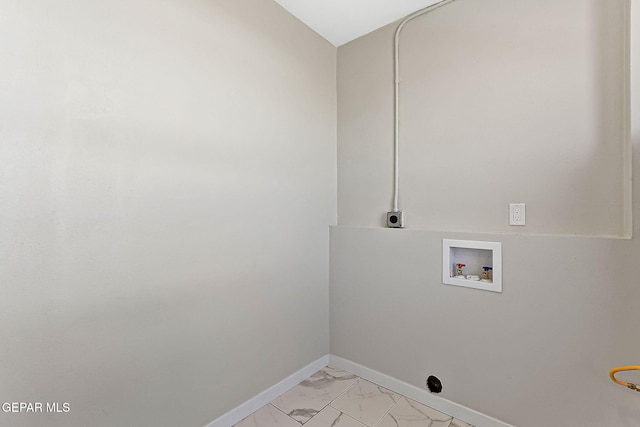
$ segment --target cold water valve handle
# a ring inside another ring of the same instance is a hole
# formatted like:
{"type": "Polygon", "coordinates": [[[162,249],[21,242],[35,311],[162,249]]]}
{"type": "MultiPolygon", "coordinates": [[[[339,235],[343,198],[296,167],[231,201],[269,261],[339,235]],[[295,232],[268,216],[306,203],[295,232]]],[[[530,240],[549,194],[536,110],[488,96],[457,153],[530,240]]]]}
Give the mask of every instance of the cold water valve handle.
{"type": "Polygon", "coordinates": [[[483,274],[482,281],[488,282],[492,281],[490,279],[490,272],[492,271],[492,267],[488,266],[483,266],[483,274]]]}
{"type": "Polygon", "coordinates": [[[640,392],[640,384],[636,384],[624,382],[616,379],[615,374],[622,371],[640,370],[640,366],[624,366],[622,367],[618,367],[611,370],[609,374],[611,380],[618,384],[628,388],[635,391],[640,392]]]}

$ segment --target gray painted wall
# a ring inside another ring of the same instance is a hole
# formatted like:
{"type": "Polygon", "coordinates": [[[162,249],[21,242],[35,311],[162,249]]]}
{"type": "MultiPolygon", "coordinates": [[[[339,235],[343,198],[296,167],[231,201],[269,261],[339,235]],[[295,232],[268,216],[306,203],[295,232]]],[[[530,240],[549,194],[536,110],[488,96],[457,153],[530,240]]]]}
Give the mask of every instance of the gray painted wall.
{"type": "MultiPolygon", "coordinates": [[[[612,367],[640,363],[637,308],[640,297],[640,240],[640,183],[636,174],[633,186],[635,237],[629,240],[592,237],[518,235],[506,226],[506,203],[527,195],[504,187],[506,157],[485,172],[487,180],[498,188],[496,195],[486,195],[499,222],[482,209],[466,209],[462,215],[454,212],[455,205],[437,204],[448,197],[448,183],[456,187],[460,178],[448,158],[449,148],[429,142],[429,152],[420,151],[424,141],[421,122],[404,133],[405,158],[414,165],[429,164],[423,172],[417,166],[401,174],[403,206],[408,216],[408,229],[390,230],[379,227],[383,212],[390,209],[391,189],[392,142],[390,37],[394,27],[387,27],[339,48],[338,65],[339,97],[339,225],[331,231],[331,353],[348,359],[422,388],[427,375],[437,374],[444,383],[443,397],[518,426],[637,426],[640,421],[639,395],[609,381],[608,372],[612,367]],[[503,294],[441,285],[441,240],[445,238],[498,241],[503,243],[503,294]]],[[[486,1],[453,3],[423,21],[411,22],[413,34],[430,31],[428,25],[446,26],[456,14],[470,23],[475,13],[465,13],[467,5],[474,12],[483,5],[508,6],[496,19],[496,27],[504,20],[528,27],[529,19],[516,11],[526,2],[486,1]]],[[[530,224],[517,232],[599,234],[614,223],[575,216],[575,230],[567,217],[544,217],[537,208],[530,210],[530,224]]],[[[570,188],[596,178],[576,170],[572,173],[549,175],[539,163],[532,182],[555,193],[558,200],[573,198],[570,188]]],[[[542,142],[563,123],[548,120],[545,103],[524,120],[508,126],[542,142]],[[530,119],[540,127],[528,129],[530,119]]],[[[631,82],[633,165],[640,165],[640,89],[637,78],[631,82]]],[[[632,71],[640,69],[639,1],[632,4],[632,71]]],[[[430,120],[425,104],[432,100],[423,95],[404,102],[405,114],[430,120]]],[[[563,38],[566,20],[553,15],[544,21],[543,39],[563,38]]],[[[445,116],[440,123],[443,135],[464,133],[465,119],[445,116]]],[[[618,19],[622,2],[613,2],[615,14],[591,15],[606,34],[619,34],[620,28],[604,26],[601,19],[618,19]]],[[[562,2],[535,2],[542,10],[558,3],[584,12],[579,3],[595,12],[595,2],[562,2]]],[[[556,163],[555,148],[543,144],[537,155],[543,162],[556,163]]],[[[547,50],[532,51],[530,62],[543,61],[547,50]]],[[[494,135],[502,124],[486,122],[486,135],[494,135]]],[[[597,189],[593,195],[583,194],[585,205],[598,204],[597,189]]],[[[600,38],[586,32],[585,47],[600,38]]],[[[461,55],[474,54],[465,44],[460,46],[461,55]]],[[[583,140],[576,134],[568,143],[580,145],[583,140]]],[[[555,58],[551,65],[565,67],[561,58],[555,58]]],[[[475,105],[474,92],[468,92],[468,101],[475,105]]],[[[525,173],[535,172],[528,164],[522,164],[525,173]]],[[[618,97],[616,89],[600,95],[618,97]]],[[[574,120],[571,111],[559,119],[574,120]]],[[[494,111],[495,104],[487,104],[485,109],[494,111]]],[[[625,377],[640,382],[636,374],[625,377]]],[[[577,11],[570,19],[582,19],[577,11]]],[[[591,103],[585,109],[601,108],[591,103]]],[[[478,188],[481,197],[489,192],[478,188]]]]}
{"type": "MultiPolygon", "coordinates": [[[[512,232],[506,220],[509,202],[527,202],[527,228],[518,232],[541,234],[623,235],[625,222],[624,100],[625,96],[625,1],[580,0],[517,2],[506,0],[459,0],[408,23],[401,36],[400,59],[400,202],[412,228],[485,232],[512,232]]],[[[338,49],[339,153],[338,217],[341,225],[380,226],[391,205],[393,120],[393,35],[395,23],[343,46],[338,49]]]]}
{"type": "Polygon", "coordinates": [[[328,352],[328,283],[329,225],[336,222],[336,49],[273,2],[249,1],[43,1],[7,0],[0,3],[0,201],[0,326],[0,402],[69,402],[69,414],[0,414],[1,425],[26,426],[204,425],[328,352]]]}

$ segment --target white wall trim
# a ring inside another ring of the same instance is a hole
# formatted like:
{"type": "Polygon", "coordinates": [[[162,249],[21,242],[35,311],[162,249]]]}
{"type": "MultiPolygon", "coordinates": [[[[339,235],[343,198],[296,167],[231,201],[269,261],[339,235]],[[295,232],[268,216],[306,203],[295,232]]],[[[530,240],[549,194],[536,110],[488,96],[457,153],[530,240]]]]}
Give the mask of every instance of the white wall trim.
{"type": "Polygon", "coordinates": [[[433,394],[429,392],[359,364],[337,356],[329,355],[329,364],[334,367],[347,371],[367,380],[382,386],[390,390],[403,395],[437,410],[478,427],[513,427],[511,425],[476,411],[433,394]]]}
{"type": "Polygon", "coordinates": [[[359,364],[340,357],[328,354],[320,358],[244,403],[209,423],[206,427],[228,427],[232,426],[292,388],[318,371],[328,365],[344,370],[396,392],[477,427],[513,427],[513,426],[461,405],[440,397],[414,386],[359,364]]]}
{"type": "Polygon", "coordinates": [[[329,355],[325,355],[259,394],[209,423],[206,427],[230,427],[248,416],[298,384],[329,364],[329,355]]]}

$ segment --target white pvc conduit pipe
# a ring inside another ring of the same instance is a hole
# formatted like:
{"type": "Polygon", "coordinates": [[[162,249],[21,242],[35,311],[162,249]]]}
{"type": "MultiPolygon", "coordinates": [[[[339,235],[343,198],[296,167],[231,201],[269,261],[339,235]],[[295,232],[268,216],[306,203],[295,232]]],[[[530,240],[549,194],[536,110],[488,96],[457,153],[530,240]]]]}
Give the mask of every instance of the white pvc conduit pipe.
{"type": "Polygon", "coordinates": [[[394,114],[395,118],[394,127],[394,189],[393,212],[399,212],[399,205],[398,201],[399,193],[399,88],[400,80],[399,57],[399,53],[400,33],[405,24],[415,18],[432,11],[456,0],[443,0],[439,2],[408,15],[404,18],[395,31],[394,44],[394,71],[395,89],[394,93],[395,101],[395,107],[394,114]]]}

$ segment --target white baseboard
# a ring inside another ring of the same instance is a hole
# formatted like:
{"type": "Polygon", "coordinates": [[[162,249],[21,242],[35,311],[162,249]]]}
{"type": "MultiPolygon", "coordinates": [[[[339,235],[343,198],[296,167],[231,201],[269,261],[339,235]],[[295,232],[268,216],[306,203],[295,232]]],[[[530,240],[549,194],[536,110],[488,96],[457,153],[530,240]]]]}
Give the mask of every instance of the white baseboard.
{"type": "Polygon", "coordinates": [[[298,384],[329,364],[329,355],[325,355],[261,393],[211,422],[205,427],[230,427],[248,416],[298,384]]]}
{"type": "Polygon", "coordinates": [[[401,394],[414,400],[473,425],[477,427],[514,427],[509,424],[503,422],[476,411],[433,394],[429,392],[359,364],[337,356],[329,355],[329,364],[334,367],[342,369],[397,393],[401,394]]]}
{"type": "Polygon", "coordinates": [[[318,371],[328,365],[344,370],[431,407],[437,410],[478,427],[514,427],[508,424],[453,402],[430,393],[424,390],[359,364],[334,355],[325,355],[261,393],[211,422],[205,427],[228,427],[232,426],[292,388],[318,371]]]}

